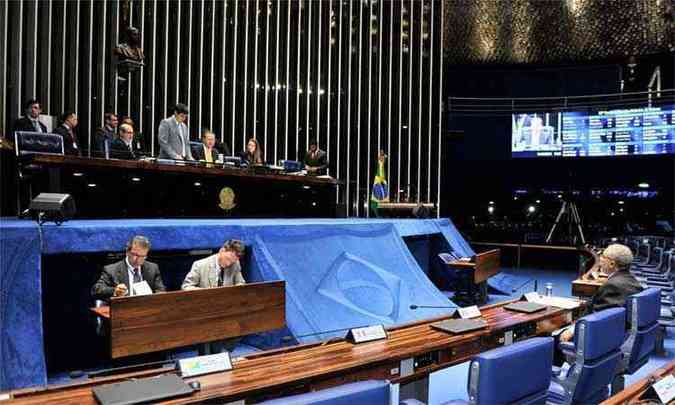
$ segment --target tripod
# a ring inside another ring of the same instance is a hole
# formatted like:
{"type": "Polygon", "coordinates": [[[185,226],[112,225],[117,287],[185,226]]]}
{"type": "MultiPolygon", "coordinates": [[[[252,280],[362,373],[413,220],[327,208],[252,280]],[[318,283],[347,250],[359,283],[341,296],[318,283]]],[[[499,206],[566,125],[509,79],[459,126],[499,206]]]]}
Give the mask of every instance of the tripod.
{"type": "Polygon", "coordinates": [[[551,240],[556,229],[565,215],[568,225],[568,239],[571,244],[576,244],[578,236],[582,245],[586,243],[581,225],[581,219],[576,204],[572,201],[563,200],[561,208],[551,229],[546,239],[546,243],[551,243],[551,240]],[[579,233],[575,235],[575,231],[579,233]]]}

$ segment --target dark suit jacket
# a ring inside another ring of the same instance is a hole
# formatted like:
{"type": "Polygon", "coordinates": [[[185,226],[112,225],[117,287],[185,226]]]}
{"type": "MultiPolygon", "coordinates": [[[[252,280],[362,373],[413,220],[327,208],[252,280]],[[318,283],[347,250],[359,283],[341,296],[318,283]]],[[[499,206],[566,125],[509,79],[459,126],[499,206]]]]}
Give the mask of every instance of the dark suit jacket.
{"type": "Polygon", "coordinates": [[[326,152],[318,149],[314,157],[312,157],[309,151],[306,151],[303,158],[303,162],[306,166],[315,167],[319,168],[316,172],[308,172],[308,174],[319,175],[325,175],[327,166],[327,156],[326,152]]]}
{"type": "MultiPolygon", "coordinates": [[[[35,129],[30,119],[24,116],[15,121],[13,128],[13,132],[20,131],[35,132],[35,129]]],[[[47,129],[45,125],[41,123],[39,124],[42,129],[44,133],[47,133],[47,129]]]]}
{"type": "MultiPolygon", "coordinates": [[[[193,152],[193,156],[195,160],[206,160],[204,147],[205,146],[201,145],[199,147],[194,149],[193,152]]],[[[211,153],[212,161],[214,162],[218,159],[218,155],[221,153],[215,147],[211,149],[211,153]]],[[[229,152],[226,153],[229,155],[229,152]]]]}
{"type": "Polygon", "coordinates": [[[614,307],[621,307],[625,306],[625,302],[627,297],[643,290],[640,284],[628,270],[620,270],[615,273],[601,286],[593,297],[590,305],[588,309],[589,313],[595,312],[614,307]]]}
{"type": "MultiPolygon", "coordinates": [[[[105,266],[98,281],[91,287],[91,294],[94,299],[108,300],[113,296],[115,287],[119,284],[125,284],[130,292],[130,286],[126,260],[121,261],[105,266]]],[[[141,268],[142,279],[147,282],[154,293],[166,291],[165,287],[162,280],[158,265],[149,261],[145,261],[141,268]]]]}
{"type": "Polygon", "coordinates": [[[133,160],[137,158],[133,150],[133,145],[131,149],[126,145],[122,139],[117,138],[112,141],[111,148],[110,157],[117,159],[122,159],[133,160]]]}
{"type": "MultiPolygon", "coordinates": [[[[80,156],[81,154],[79,147],[77,148],[74,147],[74,143],[77,140],[71,137],[70,133],[66,127],[61,125],[52,132],[54,133],[63,136],[64,151],[66,155],[80,156]]],[[[75,136],[74,133],[73,131],[73,136],[75,136]]]]}
{"type": "Polygon", "coordinates": [[[109,154],[112,149],[112,145],[114,138],[114,131],[110,131],[105,127],[101,128],[97,128],[95,133],[94,140],[93,144],[91,145],[92,149],[92,157],[105,157],[105,142],[108,141],[109,150],[109,154]]]}

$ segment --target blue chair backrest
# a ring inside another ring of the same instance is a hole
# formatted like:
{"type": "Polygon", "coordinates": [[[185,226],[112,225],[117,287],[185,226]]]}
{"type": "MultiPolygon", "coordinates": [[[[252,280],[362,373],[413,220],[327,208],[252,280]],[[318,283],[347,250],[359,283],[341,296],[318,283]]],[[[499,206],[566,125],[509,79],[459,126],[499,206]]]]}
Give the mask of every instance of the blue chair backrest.
{"type": "Polygon", "coordinates": [[[650,288],[631,296],[626,300],[627,317],[630,328],[627,339],[622,348],[622,350],[627,358],[624,372],[631,374],[648,362],[649,356],[654,349],[658,325],[658,319],[660,315],[660,289],[656,288],[650,288]]]}
{"type": "Polygon", "coordinates": [[[611,308],[581,318],[576,324],[574,341],[576,361],[567,374],[567,379],[573,387],[571,403],[584,403],[595,402],[598,398],[606,399],[608,387],[614,376],[621,354],[620,348],[623,343],[625,335],[625,316],[626,312],[624,308],[611,308]]]}
{"type": "Polygon", "coordinates": [[[64,150],[63,137],[57,134],[21,131],[17,131],[15,134],[15,147],[16,155],[41,154],[49,154],[64,155],[64,150]]]}
{"type": "Polygon", "coordinates": [[[323,405],[354,405],[358,404],[389,405],[390,401],[390,385],[388,381],[376,380],[369,380],[360,382],[352,383],[313,392],[286,397],[264,402],[262,404],[306,405],[304,404],[323,405]]]}
{"type": "Polygon", "coordinates": [[[532,338],[512,345],[506,346],[483,353],[477,356],[471,361],[469,371],[468,391],[470,400],[477,404],[529,404],[545,402],[551,379],[551,372],[554,344],[552,338],[532,338]]]}

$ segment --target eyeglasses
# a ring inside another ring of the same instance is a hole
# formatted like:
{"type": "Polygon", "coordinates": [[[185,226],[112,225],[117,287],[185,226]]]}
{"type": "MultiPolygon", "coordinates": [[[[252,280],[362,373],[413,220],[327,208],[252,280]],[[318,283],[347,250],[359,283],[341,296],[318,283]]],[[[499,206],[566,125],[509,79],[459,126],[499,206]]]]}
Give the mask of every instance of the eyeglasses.
{"type": "Polygon", "coordinates": [[[143,259],[147,258],[147,254],[143,255],[132,252],[129,252],[130,255],[137,258],[142,259],[143,259]]]}

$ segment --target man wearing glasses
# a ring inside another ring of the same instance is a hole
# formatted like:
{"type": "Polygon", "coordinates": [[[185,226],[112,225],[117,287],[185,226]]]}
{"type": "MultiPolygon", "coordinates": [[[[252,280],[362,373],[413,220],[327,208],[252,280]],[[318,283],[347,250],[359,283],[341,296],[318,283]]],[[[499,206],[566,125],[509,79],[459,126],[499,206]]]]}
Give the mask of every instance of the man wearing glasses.
{"type": "Polygon", "coordinates": [[[108,300],[112,297],[129,296],[143,294],[147,289],[146,284],[153,293],[162,292],[166,290],[157,264],[150,262],[146,260],[150,247],[150,242],[145,236],[135,236],[127,243],[125,259],[104,267],[100,277],[91,290],[91,294],[95,299],[108,300]]]}

